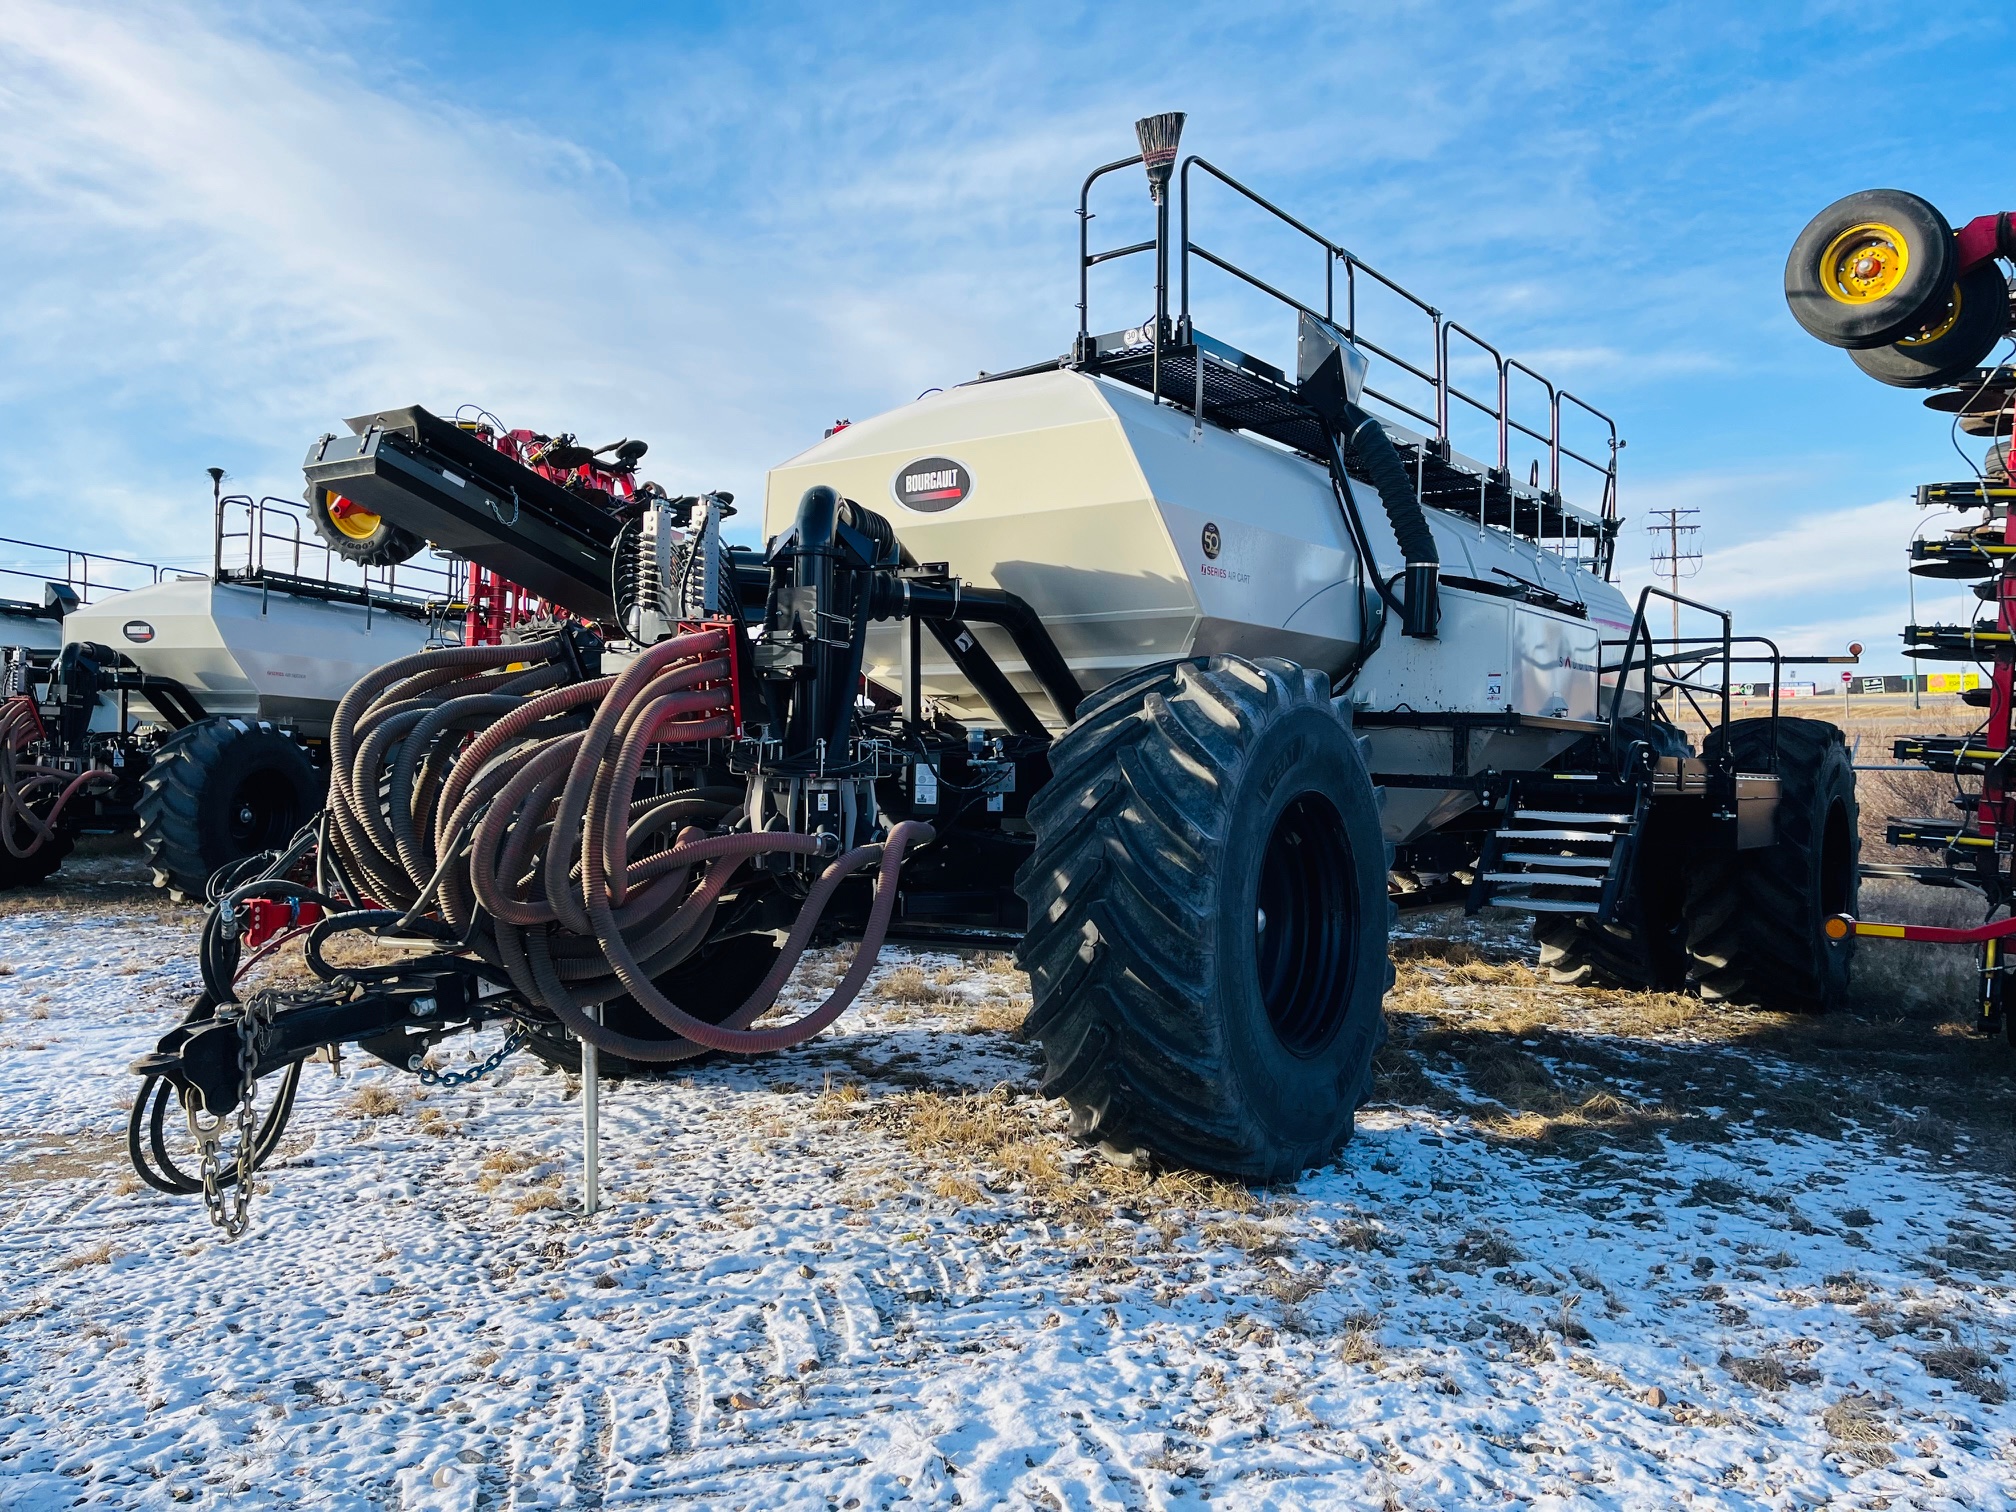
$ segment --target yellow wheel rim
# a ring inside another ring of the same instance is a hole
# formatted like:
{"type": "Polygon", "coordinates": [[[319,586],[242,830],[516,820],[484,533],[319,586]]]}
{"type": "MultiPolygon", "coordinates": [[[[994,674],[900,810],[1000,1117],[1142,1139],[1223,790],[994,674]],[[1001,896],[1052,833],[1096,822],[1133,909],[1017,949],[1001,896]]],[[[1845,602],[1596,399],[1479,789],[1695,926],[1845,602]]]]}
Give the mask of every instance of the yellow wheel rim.
{"type": "Polygon", "coordinates": [[[362,508],[346,498],[332,492],[325,495],[328,516],[337,530],[347,538],[358,541],[366,541],[376,534],[381,525],[381,516],[362,508]]]}
{"type": "Polygon", "coordinates": [[[1950,333],[1960,319],[1963,295],[1957,283],[1952,289],[1948,308],[1940,319],[1923,327],[1911,336],[1902,338],[1895,344],[1901,347],[1922,346],[1938,340],[1950,333]]]}
{"type": "Polygon", "coordinates": [[[1875,302],[1893,293],[1901,283],[1911,261],[1905,239],[1899,229],[1880,222],[1860,223],[1841,232],[1829,243],[1820,261],[1821,282],[1830,296],[1843,304],[1858,305],[1875,302]]]}

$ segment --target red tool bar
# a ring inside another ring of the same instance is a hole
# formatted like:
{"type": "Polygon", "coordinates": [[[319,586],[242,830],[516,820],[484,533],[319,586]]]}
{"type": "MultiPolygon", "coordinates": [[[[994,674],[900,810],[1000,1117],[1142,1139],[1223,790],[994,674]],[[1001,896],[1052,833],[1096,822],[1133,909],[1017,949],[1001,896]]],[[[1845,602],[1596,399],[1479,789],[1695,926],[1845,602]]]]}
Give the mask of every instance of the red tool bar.
{"type": "Polygon", "coordinates": [[[2011,211],[1977,217],[1955,231],[1955,256],[1954,278],[1958,278],[1982,263],[1998,256],[2016,259],[2016,227],[2012,227],[2011,211]]]}
{"type": "Polygon", "coordinates": [[[1859,920],[1844,914],[1829,917],[1823,926],[1829,939],[1840,940],[1850,936],[1900,939],[1922,943],[1975,944],[2016,935],[2016,916],[1969,928],[1879,923],[1859,920]]]}

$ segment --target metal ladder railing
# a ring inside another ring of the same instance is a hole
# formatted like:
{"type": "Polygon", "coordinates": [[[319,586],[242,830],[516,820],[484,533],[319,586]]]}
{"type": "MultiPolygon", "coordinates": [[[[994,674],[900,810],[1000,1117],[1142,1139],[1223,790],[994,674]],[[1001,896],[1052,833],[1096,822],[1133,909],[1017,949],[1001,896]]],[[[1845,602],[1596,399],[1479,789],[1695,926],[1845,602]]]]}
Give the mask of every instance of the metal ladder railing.
{"type": "MultiPolygon", "coordinates": [[[[1336,326],[1357,346],[1430,389],[1433,408],[1423,409],[1392,392],[1368,383],[1364,394],[1389,410],[1427,428],[1429,442],[1446,460],[1452,453],[1451,401],[1476,410],[1495,427],[1495,453],[1484,465],[1495,470],[1489,481],[1510,482],[1512,436],[1521,434],[1545,449],[1548,473],[1546,491],[1557,504],[1562,501],[1563,464],[1593,473],[1601,496],[1591,513],[1601,524],[1593,565],[1607,579],[1614,565],[1618,513],[1617,460],[1624,443],[1612,418],[1514,358],[1508,358],[1386,275],[1200,156],[1186,157],[1178,173],[1177,300],[1175,326],[1169,320],[1167,205],[1158,207],[1157,235],[1148,240],[1094,252],[1090,246],[1091,190],[1103,177],[1143,162],[1138,154],[1101,165],[1084,179],[1079,202],[1079,351],[1091,343],[1090,276],[1092,268],[1151,252],[1156,258],[1156,314],[1152,329],[1158,355],[1163,342],[1192,329],[1191,264],[1195,258],[1287,306],[1336,326]],[[1323,291],[1322,307],[1307,303],[1197,242],[1191,232],[1191,172],[1193,168],[1229,189],[1321,250],[1323,291]],[[1427,322],[1433,368],[1424,368],[1362,329],[1359,308],[1359,279],[1391,294],[1427,322]],[[1452,382],[1449,340],[1452,334],[1474,344],[1491,362],[1495,390],[1489,399],[1466,392],[1452,382]],[[1511,384],[1516,375],[1538,382],[1547,394],[1547,420],[1544,432],[1514,416],[1511,384]],[[1563,426],[1564,411],[1591,418],[1605,434],[1608,456],[1600,460],[1567,442],[1563,426]],[[1337,271],[1343,268],[1341,319],[1337,271]]],[[[1568,555],[1565,515],[1560,550],[1568,555]]],[[[1507,526],[1517,530],[1517,509],[1507,526]]]]}

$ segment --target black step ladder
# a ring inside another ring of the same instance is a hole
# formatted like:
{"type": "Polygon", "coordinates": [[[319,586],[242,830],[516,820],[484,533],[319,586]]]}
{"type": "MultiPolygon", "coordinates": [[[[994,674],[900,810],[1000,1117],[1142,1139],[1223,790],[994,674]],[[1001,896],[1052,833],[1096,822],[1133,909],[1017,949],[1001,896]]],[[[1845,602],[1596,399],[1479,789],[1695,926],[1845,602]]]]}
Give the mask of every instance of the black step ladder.
{"type": "Polygon", "coordinates": [[[1466,914],[1490,905],[1528,911],[1592,916],[1599,923],[1609,923],[1617,908],[1649,800],[1649,790],[1584,774],[1544,773],[1515,777],[1508,788],[1504,821],[1486,841],[1466,904],[1466,914]]]}

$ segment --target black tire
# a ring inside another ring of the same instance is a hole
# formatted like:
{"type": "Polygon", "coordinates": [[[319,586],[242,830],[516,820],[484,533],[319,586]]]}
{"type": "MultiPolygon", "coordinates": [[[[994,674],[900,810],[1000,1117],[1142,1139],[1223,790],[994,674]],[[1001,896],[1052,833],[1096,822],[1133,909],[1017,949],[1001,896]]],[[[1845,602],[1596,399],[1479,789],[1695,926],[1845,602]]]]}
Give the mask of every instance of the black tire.
{"type": "Polygon", "coordinates": [[[1045,1049],[1044,1092],[1069,1102],[1074,1133],[1122,1160],[1147,1156],[1256,1181],[1286,1180],[1329,1158],[1350,1135],[1354,1112],[1370,1091],[1374,1054],[1384,1039],[1383,998],[1392,981],[1386,877],[1391,855],[1360,745],[1333,706],[1325,678],[1284,661],[1219,656],[1159,665],[1125,677],[1087,700],[1051,751],[1052,777],[1028,809],[1037,847],[1016,878],[1030,921],[1016,957],[1031,978],[1034,1004],[1023,1031],[1045,1049]]]}
{"type": "Polygon", "coordinates": [[[365,566],[392,566],[412,558],[427,545],[424,539],[350,503],[330,490],[311,484],[304,494],[311,526],[332,552],[346,560],[365,566]]]}
{"type": "MultiPolygon", "coordinates": [[[[1821,1012],[1839,1007],[1846,998],[1854,940],[1829,941],[1823,923],[1835,913],[1854,913],[1857,904],[1859,843],[1854,773],[1840,729],[1824,721],[1781,717],[1777,722],[1780,789],[1774,845],[1762,849],[1704,848],[1697,852],[1687,888],[1687,921],[1690,979],[1703,997],[1784,1011],[1821,1012]]],[[[1771,720],[1762,717],[1729,725],[1727,741],[1738,771],[1769,772],[1771,720]]],[[[1704,756],[1715,759],[1723,744],[1718,730],[1704,742],[1704,756]]]]}
{"type": "Polygon", "coordinates": [[[1823,209],[1797,236],[1788,258],[1784,278],[1785,296],[1794,318],[1808,333],[1833,346],[1854,349],[1888,346],[1925,324],[1935,305],[1944,302],[1954,282],[1953,232],[1945,217],[1926,200],[1899,190],[1873,190],[1850,195],[1823,209]],[[1873,277],[1858,280],[1853,274],[1857,258],[1866,254],[1874,261],[1873,277]]]}
{"type": "Polygon", "coordinates": [[[156,882],[180,900],[203,900],[207,881],[219,868],[282,845],[323,806],[327,779],[295,741],[266,722],[217,717],[199,721],[176,732],[155,751],[135,806],[141,840],[156,882]]]}
{"type": "MultiPolygon", "coordinates": [[[[655,979],[657,987],[688,1013],[708,1023],[720,1023],[745,1002],[776,962],[780,947],[769,934],[739,936],[707,946],[669,972],[655,979]]],[[[603,1005],[602,1020],[607,1027],[638,1038],[671,1040],[675,1036],[626,994],[603,1005]]],[[[577,1075],[581,1070],[580,1042],[556,1027],[531,1031],[527,1039],[527,1050],[547,1064],[577,1075]]],[[[609,1080],[657,1076],[688,1068],[711,1058],[711,1053],[685,1061],[661,1064],[639,1062],[606,1053],[598,1056],[598,1077],[609,1080]]]]}
{"type": "MultiPolygon", "coordinates": [[[[29,856],[20,858],[0,844],[0,890],[42,884],[59,869],[74,847],[74,837],[64,822],[59,821],[54,834],[29,856]]],[[[16,840],[25,845],[34,835],[23,826],[17,826],[16,840]]]]}
{"type": "Polygon", "coordinates": [[[1911,335],[1887,346],[1850,351],[1850,357],[1863,372],[1887,385],[1905,388],[1937,387],[1961,380],[1980,366],[2010,330],[2009,287],[1998,264],[1992,261],[1979,266],[1959,280],[1932,319],[1911,335]]]}
{"type": "Polygon", "coordinates": [[[1685,907],[1688,843],[1686,813],[1669,806],[1653,806],[1632,857],[1631,872],[1614,919],[1599,925],[1589,915],[1535,914],[1531,930],[1539,949],[1539,964],[1558,985],[1618,987],[1646,991],[1678,991],[1687,984],[1689,960],[1686,948],[1685,907]]]}

